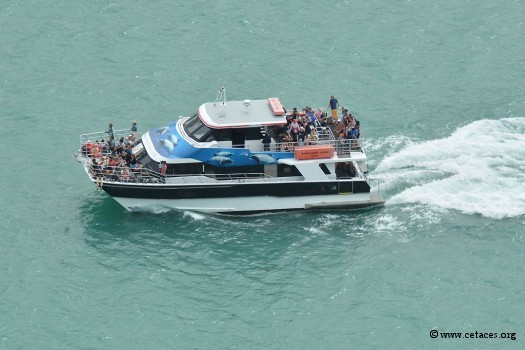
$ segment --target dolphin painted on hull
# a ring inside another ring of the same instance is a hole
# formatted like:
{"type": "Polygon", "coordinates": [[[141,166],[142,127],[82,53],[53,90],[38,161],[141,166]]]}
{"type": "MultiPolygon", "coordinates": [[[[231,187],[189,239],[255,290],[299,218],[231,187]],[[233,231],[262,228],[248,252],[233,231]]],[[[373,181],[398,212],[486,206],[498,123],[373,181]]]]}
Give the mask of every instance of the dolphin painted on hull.
{"type": "Polygon", "coordinates": [[[230,158],[222,156],[213,156],[215,157],[211,157],[208,161],[215,162],[219,163],[220,165],[225,164],[234,163],[234,161],[230,158]]]}
{"type": "Polygon", "coordinates": [[[174,145],[172,141],[168,140],[161,139],[160,141],[159,139],[159,144],[171,153],[172,153],[174,149],[174,145]]]}
{"type": "Polygon", "coordinates": [[[264,154],[254,154],[249,157],[250,158],[255,160],[260,164],[273,164],[277,162],[277,160],[270,155],[264,154]]]}

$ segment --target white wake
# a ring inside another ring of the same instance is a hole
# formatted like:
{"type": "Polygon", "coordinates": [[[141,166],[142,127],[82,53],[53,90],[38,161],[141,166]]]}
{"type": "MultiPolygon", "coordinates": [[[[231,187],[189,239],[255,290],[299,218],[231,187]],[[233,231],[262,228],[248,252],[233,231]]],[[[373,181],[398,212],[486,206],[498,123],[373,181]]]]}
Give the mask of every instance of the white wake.
{"type": "Polygon", "coordinates": [[[470,214],[479,214],[492,218],[501,218],[525,215],[525,118],[506,118],[498,120],[479,120],[459,128],[448,137],[431,141],[417,142],[403,140],[404,147],[382,160],[373,172],[375,177],[383,180],[388,191],[398,192],[388,199],[387,204],[408,203],[423,203],[448,209],[453,209],[470,214]]]}

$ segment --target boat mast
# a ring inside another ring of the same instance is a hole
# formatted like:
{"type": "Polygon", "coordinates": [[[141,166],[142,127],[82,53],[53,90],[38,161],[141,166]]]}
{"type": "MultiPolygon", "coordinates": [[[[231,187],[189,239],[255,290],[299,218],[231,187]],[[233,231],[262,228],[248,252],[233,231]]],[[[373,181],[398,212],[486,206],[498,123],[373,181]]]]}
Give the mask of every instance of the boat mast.
{"type": "Polygon", "coordinates": [[[221,99],[222,101],[223,102],[219,103],[219,116],[221,117],[225,117],[226,115],[226,91],[225,86],[222,86],[218,91],[216,97],[216,101],[215,106],[221,99]]]}
{"type": "Polygon", "coordinates": [[[222,99],[222,104],[225,105],[226,105],[226,91],[225,86],[222,86],[218,91],[216,97],[216,102],[217,102],[222,99]]]}

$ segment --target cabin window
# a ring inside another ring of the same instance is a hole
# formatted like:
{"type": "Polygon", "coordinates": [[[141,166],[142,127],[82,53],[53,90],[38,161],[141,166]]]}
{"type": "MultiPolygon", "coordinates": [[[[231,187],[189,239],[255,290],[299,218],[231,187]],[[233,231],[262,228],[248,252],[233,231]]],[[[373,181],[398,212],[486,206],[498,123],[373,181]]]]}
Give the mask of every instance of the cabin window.
{"type": "Polygon", "coordinates": [[[285,177],[298,176],[302,176],[302,175],[298,169],[294,166],[287,165],[285,164],[278,164],[277,167],[277,173],[278,177],[285,177]]]}
{"type": "Polygon", "coordinates": [[[343,178],[341,179],[355,177],[357,174],[356,168],[353,162],[339,162],[341,163],[336,163],[335,170],[337,179],[338,178],[343,178]]]}
{"type": "Polygon", "coordinates": [[[238,166],[223,167],[219,167],[208,164],[204,164],[204,172],[207,174],[218,174],[216,175],[225,174],[233,174],[239,176],[239,175],[243,177],[247,178],[251,177],[260,178],[264,172],[266,166],[262,165],[238,166]]]}
{"type": "Polygon", "coordinates": [[[215,140],[220,142],[221,141],[231,141],[232,139],[232,134],[231,129],[214,129],[212,133],[204,140],[207,142],[213,141],[215,140]]]}
{"type": "Polygon", "coordinates": [[[322,163],[320,164],[319,165],[319,166],[324,173],[324,174],[329,175],[332,173],[330,171],[326,165],[327,164],[322,163]]]}
{"type": "Polygon", "coordinates": [[[184,124],[184,128],[188,134],[192,134],[202,123],[199,118],[198,115],[196,115],[191,118],[185,123],[184,124]]]}
{"type": "Polygon", "coordinates": [[[179,163],[175,164],[168,164],[167,174],[175,174],[179,175],[184,174],[184,175],[191,174],[201,174],[203,173],[202,164],[198,163],[179,163]]]}
{"type": "Polygon", "coordinates": [[[261,140],[262,138],[261,131],[260,127],[251,127],[253,128],[248,128],[242,129],[242,133],[243,132],[245,136],[245,140],[261,140]]]}
{"type": "Polygon", "coordinates": [[[197,129],[196,129],[192,136],[195,140],[202,141],[200,140],[212,130],[205,125],[203,124],[197,129]]]}
{"type": "Polygon", "coordinates": [[[187,134],[195,140],[198,141],[202,141],[202,139],[212,130],[204,124],[200,119],[198,115],[196,115],[193,117],[184,124],[184,128],[187,134]]]}

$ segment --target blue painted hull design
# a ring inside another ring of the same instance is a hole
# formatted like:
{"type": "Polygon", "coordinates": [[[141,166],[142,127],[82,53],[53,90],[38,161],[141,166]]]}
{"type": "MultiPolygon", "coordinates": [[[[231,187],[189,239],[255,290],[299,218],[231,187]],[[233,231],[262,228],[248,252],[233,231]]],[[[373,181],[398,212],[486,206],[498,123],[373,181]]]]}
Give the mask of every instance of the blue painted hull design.
{"type": "Polygon", "coordinates": [[[197,160],[210,165],[221,167],[244,166],[267,164],[275,164],[280,159],[293,158],[293,152],[252,152],[248,149],[244,148],[197,148],[186,141],[178,132],[176,126],[176,122],[166,127],[156,129],[149,131],[149,135],[155,148],[158,153],[166,158],[189,158],[197,160]]]}

